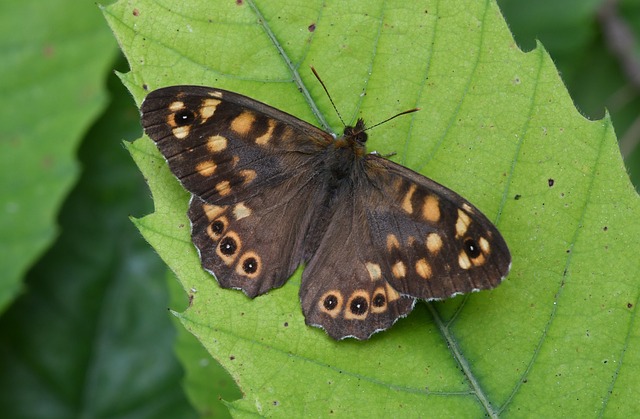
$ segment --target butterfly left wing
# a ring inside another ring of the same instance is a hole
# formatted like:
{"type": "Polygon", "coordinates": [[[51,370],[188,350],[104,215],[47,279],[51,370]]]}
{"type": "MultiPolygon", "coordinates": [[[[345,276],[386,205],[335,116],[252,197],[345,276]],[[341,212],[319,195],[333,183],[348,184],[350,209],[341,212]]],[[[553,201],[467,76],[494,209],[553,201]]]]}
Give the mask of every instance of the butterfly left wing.
{"type": "Polygon", "coordinates": [[[351,336],[364,340],[377,331],[385,329],[412,310],[414,298],[430,300],[447,298],[457,294],[496,287],[508,272],[511,260],[507,246],[497,229],[480,211],[453,191],[411,170],[375,155],[367,155],[352,191],[339,195],[351,198],[338,204],[325,236],[333,238],[322,242],[303,273],[301,300],[307,323],[324,328],[330,336],[339,339],[351,336]],[[340,250],[334,244],[340,242],[340,250]]]}

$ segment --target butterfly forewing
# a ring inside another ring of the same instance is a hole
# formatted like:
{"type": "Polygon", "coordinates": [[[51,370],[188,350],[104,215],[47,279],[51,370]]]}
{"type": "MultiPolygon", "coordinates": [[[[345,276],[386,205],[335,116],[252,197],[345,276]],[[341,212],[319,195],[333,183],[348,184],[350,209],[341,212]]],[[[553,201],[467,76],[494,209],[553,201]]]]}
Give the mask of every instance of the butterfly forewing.
{"type": "Polygon", "coordinates": [[[192,237],[204,268],[215,275],[221,287],[242,289],[250,298],[282,285],[300,264],[306,263],[300,290],[302,308],[307,324],[322,327],[333,338],[355,337],[364,340],[375,332],[386,329],[411,311],[417,299],[442,299],[456,294],[495,287],[508,272],[511,260],[507,246],[496,228],[473,206],[454,192],[421,175],[381,157],[364,154],[366,135],[362,121],[345,129],[345,136],[334,140],[333,136],[291,115],[244,96],[219,89],[196,86],[174,86],[150,92],[141,106],[143,127],[165,157],[171,170],[193,196],[188,214],[192,224],[192,237]]]}
{"type": "Polygon", "coordinates": [[[493,288],[506,276],[510,268],[511,258],[505,242],[495,226],[475,207],[456,193],[429,179],[391,161],[370,154],[366,159],[370,162],[371,172],[377,175],[369,177],[375,185],[373,189],[381,191],[376,204],[367,208],[367,216],[372,242],[383,244],[379,258],[385,263],[388,281],[401,293],[428,300],[448,298],[457,294],[493,288]]]}
{"type": "Polygon", "coordinates": [[[210,203],[232,203],[243,200],[282,182],[291,176],[290,172],[302,166],[308,168],[309,156],[327,147],[334,140],[330,135],[292,116],[246,97],[227,91],[196,86],[180,86],[160,89],[149,93],[142,105],[142,121],[144,130],[155,142],[167,160],[172,171],[188,191],[210,203]],[[294,125],[290,123],[291,118],[298,122],[294,125]]]}

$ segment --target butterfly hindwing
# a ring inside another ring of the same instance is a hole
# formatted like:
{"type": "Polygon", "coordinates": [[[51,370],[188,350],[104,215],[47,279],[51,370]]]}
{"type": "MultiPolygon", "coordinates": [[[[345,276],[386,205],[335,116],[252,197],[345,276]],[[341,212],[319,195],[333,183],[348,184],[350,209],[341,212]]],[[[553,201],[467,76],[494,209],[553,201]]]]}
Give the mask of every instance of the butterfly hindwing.
{"type": "Polygon", "coordinates": [[[304,254],[304,233],[308,228],[311,221],[309,216],[305,217],[306,204],[314,200],[312,188],[301,188],[290,182],[286,182],[265,193],[259,194],[245,201],[223,206],[209,204],[196,196],[192,197],[188,214],[192,224],[192,239],[199,253],[202,266],[216,277],[222,287],[242,289],[251,298],[284,284],[301,262],[304,254]],[[289,223],[282,223],[283,219],[297,221],[289,223]]]}
{"type": "Polygon", "coordinates": [[[387,329],[400,318],[406,316],[413,308],[416,299],[402,295],[390,285],[383,271],[385,261],[380,259],[381,254],[377,245],[371,241],[366,220],[366,209],[359,198],[351,196],[337,203],[338,207],[317,249],[303,272],[300,294],[302,308],[307,324],[323,328],[334,339],[353,337],[360,339],[366,339],[375,332],[387,329]]]}

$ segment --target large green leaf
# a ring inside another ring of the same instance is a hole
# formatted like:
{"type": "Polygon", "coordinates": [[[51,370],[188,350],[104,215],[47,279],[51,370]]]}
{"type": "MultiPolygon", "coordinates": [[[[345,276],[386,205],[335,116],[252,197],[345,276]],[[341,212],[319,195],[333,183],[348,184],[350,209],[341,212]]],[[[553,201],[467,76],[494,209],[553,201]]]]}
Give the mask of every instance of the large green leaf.
{"type": "Polygon", "coordinates": [[[552,63],[541,46],[526,54],[517,48],[493,1],[425,2],[421,4],[397,1],[352,2],[216,1],[183,2],[178,14],[172,2],[120,1],[104,11],[130,62],[133,71],[122,78],[140,103],[145,91],[165,85],[196,83],[240,91],[312,122],[341,127],[326,98],[307,66],[317,67],[348,123],[360,115],[372,122],[417,105],[423,111],[378,127],[369,136],[373,150],[398,153],[392,158],[462,193],[497,223],[513,252],[513,268],[510,277],[496,290],[418,307],[411,316],[366,342],[333,342],[321,330],[305,327],[298,301],[299,273],[282,288],[251,301],[238,292],[220,289],[212,278],[200,269],[197,254],[190,243],[186,211],[188,195],[172,176],[151,141],[145,138],[129,147],[153,191],[157,212],[137,221],[138,227],[175,272],[193,299],[190,308],[178,315],[215,358],[228,369],[244,393],[244,399],[228,404],[235,414],[359,414],[391,411],[413,416],[497,415],[501,413],[547,415],[628,415],[640,407],[632,389],[638,387],[638,329],[634,325],[639,300],[637,247],[639,202],[623,168],[610,120],[589,122],[575,110],[552,63]]]}
{"type": "Polygon", "coordinates": [[[79,171],[74,155],[78,144],[86,130],[106,105],[104,79],[117,52],[117,47],[105,25],[101,25],[101,17],[93,1],[57,0],[52,1],[28,0],[23,2],[6,1],[0,2],[0,32],[2,59],[0,70],[0,93],[2,100],[0,116],[1,138],[4,149],[0,156],[0,201],[2,212],[0,219],[0,313],[20,290],[22,276],[55,237],[57,230],[55,218],[63,199],[77,178],[79,171]]]}

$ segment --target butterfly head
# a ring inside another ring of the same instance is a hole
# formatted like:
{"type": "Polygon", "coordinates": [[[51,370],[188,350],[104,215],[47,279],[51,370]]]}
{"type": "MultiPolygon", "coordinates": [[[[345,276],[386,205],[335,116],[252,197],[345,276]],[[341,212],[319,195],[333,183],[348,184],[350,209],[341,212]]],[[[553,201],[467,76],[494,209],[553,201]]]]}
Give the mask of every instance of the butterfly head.
{"type": "Polygon", "coordinates": [[[364,146],[364,144],[367,140],[368,137],[365,131],[366,131],[364,120],[360,118],[357,121],[355,126],[347,126],[345,127],[343,136],[347,142],[356,146],[364,146]]]}
{"type": "Polygon", "coordinates": [[[358,119],[355,126],[346,126],[343,135],[337,139],[335,146],[339,149],[349,149],[353,151],[355,155],[361,157],[366,154],[365,144],[368,138],[364,121],[363,119],[358,119]]]}

